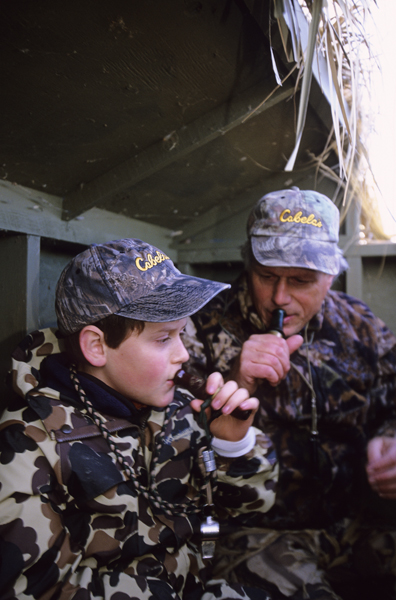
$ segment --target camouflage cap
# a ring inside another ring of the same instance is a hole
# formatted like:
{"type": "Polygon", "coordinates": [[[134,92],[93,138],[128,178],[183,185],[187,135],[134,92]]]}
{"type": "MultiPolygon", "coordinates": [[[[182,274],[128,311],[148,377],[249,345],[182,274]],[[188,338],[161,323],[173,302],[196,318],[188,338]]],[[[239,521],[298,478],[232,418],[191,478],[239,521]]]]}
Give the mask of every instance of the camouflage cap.
{"type": "Polygon", "coordinates": [[[319,271],[333,275],[337,275],[348,267],[346,262],[338,245],[339,219],[339,210],[330,199],[324,195],[314,191],[304,190],[294,187],[289,189],[272,192],[262,197],[256,204],[249,216],[247,226],[247,232],[251,245],[253,255],[260,264],[268,266],[300,267],[319,271]]]}
{"type": "Polygon", "coordinates": [[[85,326],[113,314],[144,321],[157,322],[165,322],[177,320],[191,315],[196,312],[218,293],[231,286],[226,284],[182,274],[167,255],[157,248],[138,239],[122,239],[102,244],[94,244],[71,260],[62,273],[57,284],[55,305],[59,329],[63,335],[68,335],[80,330],[85,326]]]}

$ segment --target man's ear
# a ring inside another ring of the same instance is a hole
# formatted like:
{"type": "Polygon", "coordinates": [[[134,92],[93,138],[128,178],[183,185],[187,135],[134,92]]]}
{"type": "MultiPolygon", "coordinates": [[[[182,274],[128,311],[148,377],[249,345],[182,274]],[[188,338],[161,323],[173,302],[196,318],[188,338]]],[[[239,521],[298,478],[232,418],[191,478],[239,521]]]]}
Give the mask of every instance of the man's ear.
{"type": "Polygon", "coordinates": [[[104,333],[97,327],[93,325],[87,325],[81,331],[79,337],[80,348],[86,360],[92,365],[96,367],[101,367],[105,366],[107,359],[106,352],[107,346],[104,339],[104,333]]]}

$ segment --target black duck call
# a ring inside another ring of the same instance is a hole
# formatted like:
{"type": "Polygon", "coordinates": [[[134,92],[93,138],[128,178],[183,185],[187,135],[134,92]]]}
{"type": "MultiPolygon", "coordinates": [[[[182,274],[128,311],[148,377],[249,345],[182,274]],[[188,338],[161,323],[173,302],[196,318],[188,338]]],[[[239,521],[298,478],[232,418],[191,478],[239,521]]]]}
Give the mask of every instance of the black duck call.
{"type": "Polygon", "coordinates": [[[268,329],[267,333],[273,334],[278,337],[284,337],[283,326],[284,318],[286,314],[283,309],[277,309],[272,312],[271,320],[268,329]]]}
{"type": "MultiPolygon", "coordinates": [[[[188,372],[181,368],[176,374],[173,380],[175,384],[188,390],[198,399],[205,400],[212,396],[206,392],[206,381],[203,377],[197,376],[188,372]]],[[[238,407],[230,414],[234,417],[240,420],[247,420],[251,414],[251,410],[243,410],[238,407]]],[[[221,410],[213,412],[212,419],[221,415],[221,410]]]]}

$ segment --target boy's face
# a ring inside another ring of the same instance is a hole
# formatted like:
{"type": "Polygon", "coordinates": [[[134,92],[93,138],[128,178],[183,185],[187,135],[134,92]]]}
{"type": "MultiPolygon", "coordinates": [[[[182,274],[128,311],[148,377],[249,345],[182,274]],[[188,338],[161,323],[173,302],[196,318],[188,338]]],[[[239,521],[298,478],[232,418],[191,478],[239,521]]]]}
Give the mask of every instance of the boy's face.
{"type": "Polygon", "coordinates": [[[142,332],[133,331],[131,335],[122,342],[118,348],[112,349],[106,346],[106,364],[101,372],[100,379],[127,398],[150,406],[165,407],[173,400],[174,392],[174,386],[173,379],[176,373],[181,367],[182,363],[187,361],[189,357],[181,338],[187,321],[185,318],[176,321],[164,323],[155,323],[145,322],[145,326],[142,332]]]}

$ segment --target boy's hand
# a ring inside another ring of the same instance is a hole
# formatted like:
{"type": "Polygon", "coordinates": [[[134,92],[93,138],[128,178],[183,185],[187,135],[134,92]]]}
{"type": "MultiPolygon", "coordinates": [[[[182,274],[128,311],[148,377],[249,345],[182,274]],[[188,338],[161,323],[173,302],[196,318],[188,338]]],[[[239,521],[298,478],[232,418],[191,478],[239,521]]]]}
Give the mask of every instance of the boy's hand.
{"type": "MultiPolygon", "coordinates": [[[[238,441],[244,438],[253,422],[254,415],[258,408],[259,402],[257,398],[250,397],[249,392],[243,388],[239,388],[237,383],[231,380],[224,384],[223,376],[216,371],[209,376],[206,385],[206,390],[209,395],[216,394],[211,403],[211,407],[207,409],[207,417],[210,422],[211,410],[217,410],[221,409],[222,414],[210,424],[210,431],[217,438],[229,441],[238,441]],[[244,421],[237,419],[230,414],[237,406],[242,410],[250,410],[251,413],[248,419],[244,421]]],[[[198,412],[201,410],[202,400],[195,399],[191,403],[192,408],[198,412]]]]}

